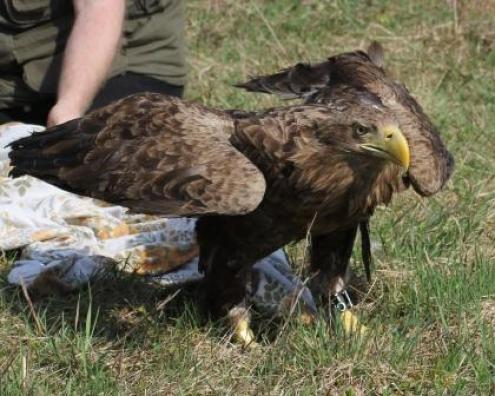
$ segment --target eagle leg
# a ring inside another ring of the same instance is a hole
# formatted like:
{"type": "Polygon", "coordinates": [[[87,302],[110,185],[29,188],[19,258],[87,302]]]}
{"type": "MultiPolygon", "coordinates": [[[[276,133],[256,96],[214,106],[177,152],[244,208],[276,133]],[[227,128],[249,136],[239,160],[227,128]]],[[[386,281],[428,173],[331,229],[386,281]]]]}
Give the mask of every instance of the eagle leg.
{"type": "Polygon", "coordinates": [[[244,216],[213,216],[203,217],[198,220],[196,229],[199,248],[200,252],[199,269],[205,273],[205,287],[206,295],[204,301],[207,309],[212,316],[218,318],[228,318],[233,330],[234,339],[245,345],[253,344],[253,334],[249,327],[250,317],[246,301],[248,280],[252,279],[252,268],[256,262],[289,242],[293,237],[292,232],[276,232],[273,227],[275,222],[261,209],[244,216]]]}
{"type": "Polygon", "coordinates": [[[215,317],[220,318],[227,317],[232,331],[233,340],[246,348],[250,348],[256,345],[254,334],[250,327],[250,313],[248,308],[245,303],[247,278],[251,267],[250,265],[239,265],[234,259],[226,260],[221,251],[221,248],[213,249],[216,254],[209,259],[210,262],[206,270],[205,282],[206,288],[206,302],[208,311],[215,317]]]}
{"type": "Polygon", "coordinates": [[[356,235],[358,226],[357,225],[347,230],[311,236],[311,249],[310,264],[311,278],[310,287],[312,291],[326,303],[330,302],[331,297],[343,291],[347,286],[351,277],[351,273],[349,268],[349,264],[356,235]]]}
{"type": "Polygon", "coordinates": [[[200,218],[197,225],[197,238],[200,250],[199,269],[205,273],[205,297],[204,301],[206,309],[213,318],[227,318],[232,330],[233,340],[247,347],[254,345],[254,334],[250,328],[250,313],[245,304],[247,281],[255,261],[243,254],[243,249],[233,239],[225,220],[219,217],[200,218]]]}
{"type": "Polygon", "coordinates": [[[206,270],[205,277],[206,297],[205,301],[208,309],[211,315],[218,318],[227,316],[231,308],[240,304],[244,301],[246,294],[246,288],[248,271],[242,268],[238,268],[234,260],[221,260],[219,256],[215,254],[214,262],[210,264],[206,270]]]}

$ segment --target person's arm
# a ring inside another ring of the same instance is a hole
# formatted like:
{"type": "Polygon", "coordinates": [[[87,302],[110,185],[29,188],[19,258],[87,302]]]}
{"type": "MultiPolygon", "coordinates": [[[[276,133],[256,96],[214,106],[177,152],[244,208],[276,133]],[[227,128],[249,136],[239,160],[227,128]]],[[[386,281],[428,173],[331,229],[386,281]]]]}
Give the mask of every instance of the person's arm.
{"type": "Polygon", "coordinates": [[[48,115],[47,126],[55,125],[81,116],[90,105],[100,87],[108,75],[113,60],[119,46],[122,33],[125,10],[125,0],[73,0],[75,16],[74,23],[66,45],[58,88],[56,103],[48,115]]]}

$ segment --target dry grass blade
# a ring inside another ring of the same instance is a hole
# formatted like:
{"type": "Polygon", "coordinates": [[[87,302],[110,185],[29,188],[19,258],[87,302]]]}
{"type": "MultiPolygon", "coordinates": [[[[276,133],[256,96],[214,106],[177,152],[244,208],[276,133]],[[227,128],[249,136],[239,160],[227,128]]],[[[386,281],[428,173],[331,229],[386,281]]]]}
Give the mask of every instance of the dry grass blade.
{"type": "Polygon", "coordinates": [[[38,331],[38,335],[41,336],[45,334],[45,330],[35,310],[31,299],[30,296],[23,279],[21,279],[21,288],[25,299],[27,303],[32,317],[36,325],[37,331],[38,331]]]}

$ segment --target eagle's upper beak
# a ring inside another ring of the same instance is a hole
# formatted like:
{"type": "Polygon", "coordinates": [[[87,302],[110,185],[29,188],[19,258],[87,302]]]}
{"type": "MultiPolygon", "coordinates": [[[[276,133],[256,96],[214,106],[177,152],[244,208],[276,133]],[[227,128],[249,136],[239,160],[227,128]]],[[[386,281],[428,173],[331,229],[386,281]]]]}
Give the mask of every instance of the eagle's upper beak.
{"type": "Polygon", "coordinates": [[[410,153],[408,144],[405,137],[397,126],[393,125],[386,125],[386,126],[379,128],[376,135],[372,137],[369,141],[360,145],[364,149],[370,151],[375,155],[392,161],[402,166],[406,169],[408,169],[410,162],[410,153]]]}

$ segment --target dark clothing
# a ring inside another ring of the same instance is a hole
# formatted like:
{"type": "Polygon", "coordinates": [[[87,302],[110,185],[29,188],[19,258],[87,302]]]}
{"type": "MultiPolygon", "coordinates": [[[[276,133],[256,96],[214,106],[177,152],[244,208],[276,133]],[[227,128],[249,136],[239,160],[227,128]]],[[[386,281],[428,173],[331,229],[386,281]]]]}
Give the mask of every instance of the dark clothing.
{"type": "MultiPolygon", "coordinates": [[[[147,76],[134,73],[126,73],[109,79],[97,95],[94,100],[90,110],[105,106],[111,102],[132,94],[145,91],[165,94],[173,96],[182,97],[183,93],[183,87],[172,85],[160,80],[147,76]]],[[[55,102],[55,97],[51,96],[44,97],[40,96],[35,105],[26,105],[23,107],[18,107],[0,110],[0,124],[11,121],[20,121],[20,122],[45,125],[48,114],[55,102]]]]}
{"type": "MultiPolygon", "coordinates": [[[[0,109],[17,109],[29,106],[45,113],[43,106],[55,96],[57,89],[64,49],[72,27],[74,18],[72,0],[0,0],[0,109]]],[[[147,76],[167,85],[183,86],[185,82],[184,25],[184,6],[182,0],[126,0],[126,13],[121,47],[115,57],[109,74],[109,78],[116,78],[123,74],[125,80],[129,74],[147,76]]],[[[123,87],[114,86],[112,89],[126,91],[123,87]]],[[[135,88],[127,88],[128,92],[135,91],[135,88]]]]}
{"type": "Polygon", "coordinates": [[[172,85],[148,76],[132,73],[125,73],[127,74],[117,76],[110,79],[100,91],[94,100],[91,109],[99,108],[108,104],[111,102],[132,94],[145,91],[149,92],[166,94],[171,96],[182,97],[184,88],[182,86],[172,85]]]}

